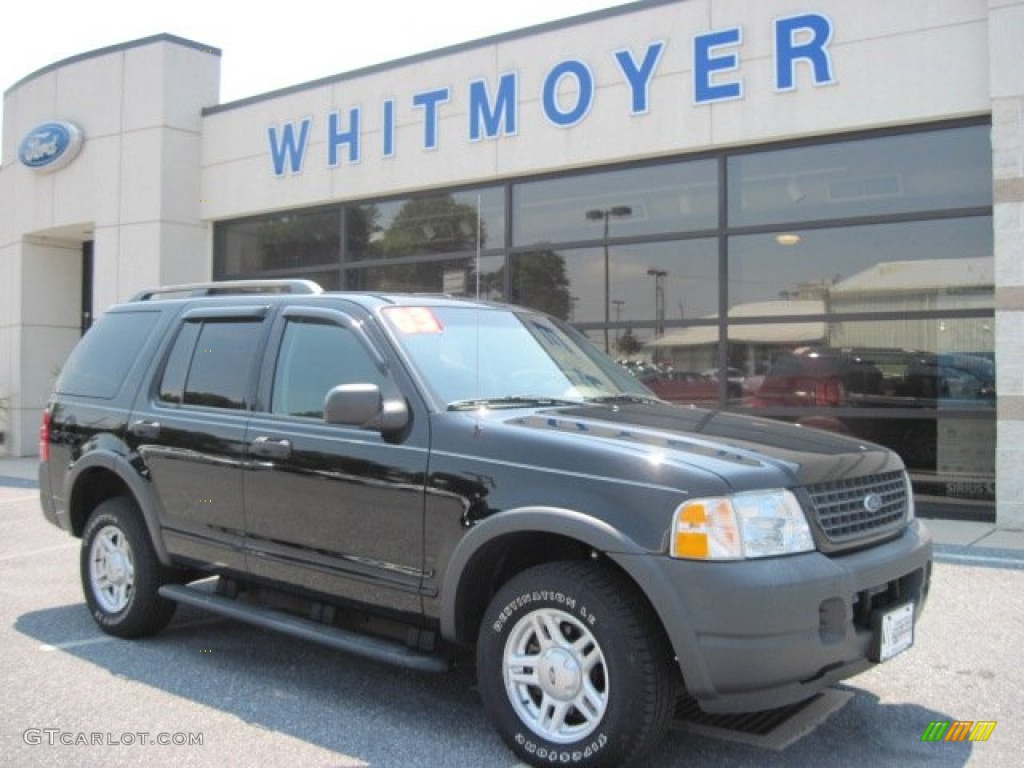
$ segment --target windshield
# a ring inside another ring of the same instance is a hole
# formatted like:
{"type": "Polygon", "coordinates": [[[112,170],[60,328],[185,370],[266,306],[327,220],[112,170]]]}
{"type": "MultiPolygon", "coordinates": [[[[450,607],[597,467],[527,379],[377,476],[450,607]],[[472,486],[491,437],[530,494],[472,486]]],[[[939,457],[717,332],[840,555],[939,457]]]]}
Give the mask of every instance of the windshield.
{"type": "Polygon", "coordinates": [[[623,398],[652,398],[650,391],[595,348],[579,333],[545,315],[495,308],[463,307],[401,307],[387,307],[382,313],[394,336],[426,383],[440,400],[450,407],[505,403],[509,406],[537,401],[580,401],[623,398]]]}

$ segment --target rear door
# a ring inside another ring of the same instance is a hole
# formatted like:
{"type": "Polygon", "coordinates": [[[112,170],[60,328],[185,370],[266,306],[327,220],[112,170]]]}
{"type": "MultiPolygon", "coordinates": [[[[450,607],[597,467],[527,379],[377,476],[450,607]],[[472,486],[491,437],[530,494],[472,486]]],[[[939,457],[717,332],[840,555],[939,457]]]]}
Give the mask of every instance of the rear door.
{"type": "Polygon", "coordinates": [[[419,612],[423,561],[424,480],[428,458],[427,420],[415,412],[410,426],[401,436],[386,438],[376,431],[325,423],[322,417],[325,394],[338,384],[365,383],[400,387],[409,394],[408,383],[395,381],[396,370],[363,331],[367,318],[356,319],[352,313],[362,311],[339,302],[336,309],[294,306],[283,311],[274,322],[259,390],[258,406],[248,426],[246,440],[251,456],[245,471],[249,568],[254,575],[331,595],[406,612],[419,612]]]}
{"type": "Polygon", "coordinates": [[[242,465],[245,455],[245,432],[253,399],[268,311],[266,306],[199,307],[186,312],[154,381],[132,414],[129,430],[162,505],[161,519],[167,549],[177,557],[243,572],[246,568],[243,545],[245,524],[242,487],[242,465]]]}

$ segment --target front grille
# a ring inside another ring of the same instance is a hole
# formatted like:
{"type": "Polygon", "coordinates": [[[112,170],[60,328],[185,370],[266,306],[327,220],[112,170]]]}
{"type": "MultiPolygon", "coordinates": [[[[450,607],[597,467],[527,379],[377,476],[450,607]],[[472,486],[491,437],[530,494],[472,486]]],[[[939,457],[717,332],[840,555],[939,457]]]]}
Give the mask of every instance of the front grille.
{"type": "Polygon", "coordinates": [[[834,543],[844,543],[863,538],[867,538],[893,527],[905,518],[908,504],[907,495],[908,491],[903,471],[892,472],[818,484],[807,487],[817,521],[825,536],[834,543]],[[876,505],[867,502],[876,495],[882,502],[876,505]]]}

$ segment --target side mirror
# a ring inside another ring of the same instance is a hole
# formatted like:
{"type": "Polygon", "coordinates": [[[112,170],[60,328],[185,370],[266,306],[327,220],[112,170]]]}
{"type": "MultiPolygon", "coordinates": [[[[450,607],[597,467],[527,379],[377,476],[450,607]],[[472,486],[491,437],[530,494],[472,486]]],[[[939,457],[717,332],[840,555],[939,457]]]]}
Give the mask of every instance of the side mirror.
{"type": "Polygon", "coordinates": [[[380,387],[370,383],[357,383],[336,386],[327,393],[324,404],[324,419],[326,423],[377,429],[383,434],[398,432],[408,424],[410,416],[405,400],[399,397],[384,399],[380,387]]]}

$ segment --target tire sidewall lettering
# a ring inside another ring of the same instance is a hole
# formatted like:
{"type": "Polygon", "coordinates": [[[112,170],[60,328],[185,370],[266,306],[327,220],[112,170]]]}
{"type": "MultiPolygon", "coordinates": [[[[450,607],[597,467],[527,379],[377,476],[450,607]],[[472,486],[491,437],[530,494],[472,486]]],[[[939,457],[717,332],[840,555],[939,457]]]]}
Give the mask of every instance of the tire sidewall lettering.
{"type": "Polygon", "coordinates": [[[570,749],[563,749],[556,745],[546,746],[535,741],[533,736],[528,736],[521,732],[517,732],[514,738],[515,742],[523,748],[525,752],[551,764],[572,764],[591,758],[603,749],[608,744],[608,738],[605,733],[599,732],[589,740],[586,746],[575,745],[570,749]]]}
{"type": "Polygon", "coordinates": [[[523,609],[536,603],[550,604],[558,607],[572,615],[578,616],[583,623],[590,627],[596,626],[598,620],[596,614],[592,612],[576,598],[568,595],[558,590],[535,590],[530,592],[525,592],[509,602],[502,608],[497,617],[491,624],[491,630],[499,634],[503,632],[509,621],[523,609]]]}

